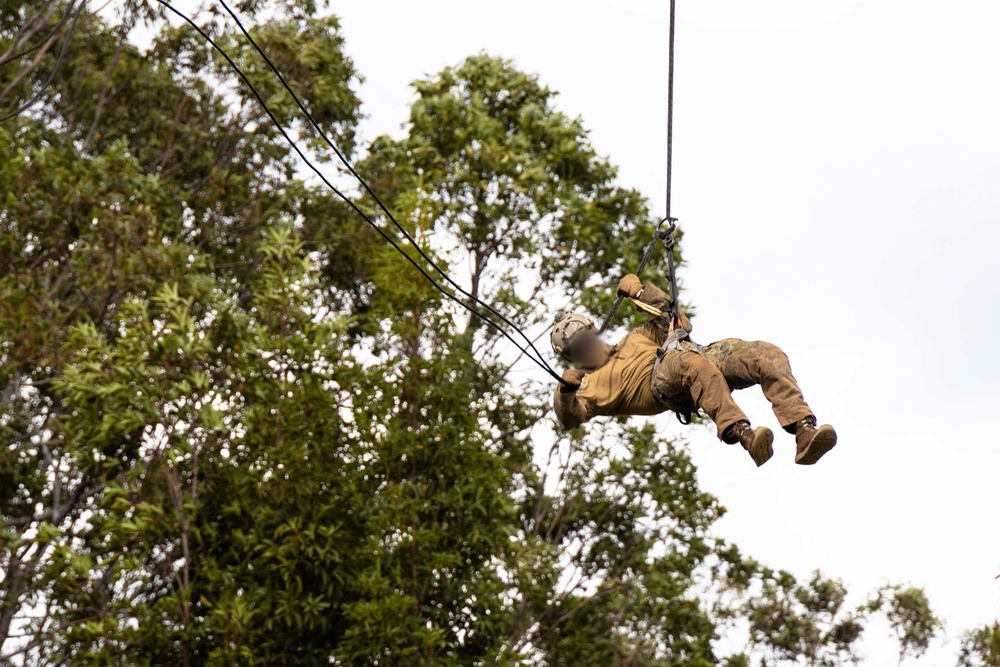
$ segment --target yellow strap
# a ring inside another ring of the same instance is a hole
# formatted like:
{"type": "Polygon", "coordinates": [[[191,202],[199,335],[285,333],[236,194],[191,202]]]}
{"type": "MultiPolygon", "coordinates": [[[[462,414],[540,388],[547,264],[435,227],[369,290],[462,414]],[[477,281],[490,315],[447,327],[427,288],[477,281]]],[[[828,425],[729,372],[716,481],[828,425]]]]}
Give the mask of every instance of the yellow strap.
{"type": "Polygon", "coordinates": [[[664,315],[663,311],[641,301],[634,299],[630,298],[630,301],[639,309],[643,311],[658,317],[663,317],[664,315]]]}
{"type": "MultiPolygon", "coordinates": [[[[630,300],[638,309],[657,317],[666,318],[671,313],[665,313],[661,310],[644,302],[630,298],[630,300]]],[[[669,317],[669,327],[668,331],[672,331],[680,325],[680,319],[677,317],[669,317]]]]}

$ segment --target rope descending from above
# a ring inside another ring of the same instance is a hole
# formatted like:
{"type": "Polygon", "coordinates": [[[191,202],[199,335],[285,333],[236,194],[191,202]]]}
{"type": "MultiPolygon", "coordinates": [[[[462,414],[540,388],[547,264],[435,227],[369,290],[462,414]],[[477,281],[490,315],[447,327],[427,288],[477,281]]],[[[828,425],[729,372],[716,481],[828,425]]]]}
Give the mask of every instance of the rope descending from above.
{"type": "MultiPolygon", "coordinates": [[[[670,15],[668,49],[669,60],[668,71],[667,149],[666,204],[666,216],[658,225],[650,242],[647,246],[638,268],[635,273],[640,276],[650,257],[657,240],[662,239],[668,255],[668,270],[671,298],[670,317],[675,320],[678,316],[678,292],[673,252],[675,244],[673,234],[676,229],[676,218],[671,216],[673,114],[674,83],[675,0],[670,0],[670,15]],[[661,231],[661,227],[669,221],[668,229],[661,231]]],[[[624,297],[618,296],[598,332],[602,333],[608,328],[624,297]]]]}
{"type": "Polygon", "coordinates": [[[672,174],[672,151],[674,91],[675,15],[676,0],[670,0],[670,15],[668,52],[669,56],[668,79],[667,152],[666,203],[666,219],[671,222],[669,244],[664,240],[668,253],[668,264],[671,292],[671,301],[672,317],[677,317],[678,295],[673,254],[674,239],[672,235],[675,220],[671,214],[672,174]]]}

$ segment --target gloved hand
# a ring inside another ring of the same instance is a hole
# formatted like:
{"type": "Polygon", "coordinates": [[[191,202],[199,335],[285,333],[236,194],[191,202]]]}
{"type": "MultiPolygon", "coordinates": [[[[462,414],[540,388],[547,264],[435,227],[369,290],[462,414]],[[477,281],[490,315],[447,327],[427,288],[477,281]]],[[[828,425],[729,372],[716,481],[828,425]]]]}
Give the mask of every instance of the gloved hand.
{"type": "Polygon", "coordinates": [[[621,279],[617,288],[617,294],[620,296],[626,296],[632,298],[636,298],[642,290],[642,284],[639,278],[634,274],[628,274],[621,279]]]}
{"type": "Polygon", "coordinates": [[[562,378],[568,384],[564,385],[561,385],[561,391],[565,393],[574,392],[578,390],[583,378],[586,374],[586,371],[579,369],[568,369],[564,371],[562,378]]]}

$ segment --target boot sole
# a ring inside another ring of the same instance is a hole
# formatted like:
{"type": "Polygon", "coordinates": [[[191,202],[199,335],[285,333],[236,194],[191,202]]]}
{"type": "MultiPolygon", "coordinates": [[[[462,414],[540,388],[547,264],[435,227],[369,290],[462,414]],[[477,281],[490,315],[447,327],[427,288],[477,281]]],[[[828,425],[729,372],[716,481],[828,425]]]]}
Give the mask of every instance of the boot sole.
{"type": "Polygon", "coordinates": [[[760,452],[763,455],[759,457],[752,454],[751,455],[757,467],[761,466],[773,457],[773,443],[774,435],[772,430],[766,427],[761,427],[755,430],[755,435],[752,447],[753,451],[760,452]]]}
{"type": "Polygon", "coordinates": [[[822,425],[817,431],[809,445],[802,451],[796,454],[795,463],[802,465],[810,465],[814,464],[837,444],[837,435],[832,426],[826,425],[822,425]]]}

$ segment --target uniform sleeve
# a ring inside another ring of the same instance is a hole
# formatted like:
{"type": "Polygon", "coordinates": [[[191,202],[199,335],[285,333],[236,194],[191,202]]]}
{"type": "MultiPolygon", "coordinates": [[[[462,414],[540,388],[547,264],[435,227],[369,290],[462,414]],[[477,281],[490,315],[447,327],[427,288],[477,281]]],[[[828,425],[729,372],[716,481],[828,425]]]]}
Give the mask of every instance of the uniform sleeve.
{"type": "MultiPolygon", "coordinates": [[[[665,311],[669,309],[671,302],[671,296],[649,281],[643,288],[637,300],[661,310],[665,311]]],[[[668,322],[660,318],[654,318],[640,327],[636,331],[659,345],[664,342],[668,333],[668,322]]],[[[678,307],[678,313],[682,328],[689,334],[692,330],[692,325],[682,308],[678,307]]]]}
{"type": "Polygon", "coordinates": [[[571,430],[576,428],[589,419],[586,409],[582,403],[578,400],[576,391],[564,391],[562,387],[558,386],[555,391],[553,403],[555,412],[557,419],[564,430],[571,430]]]}

